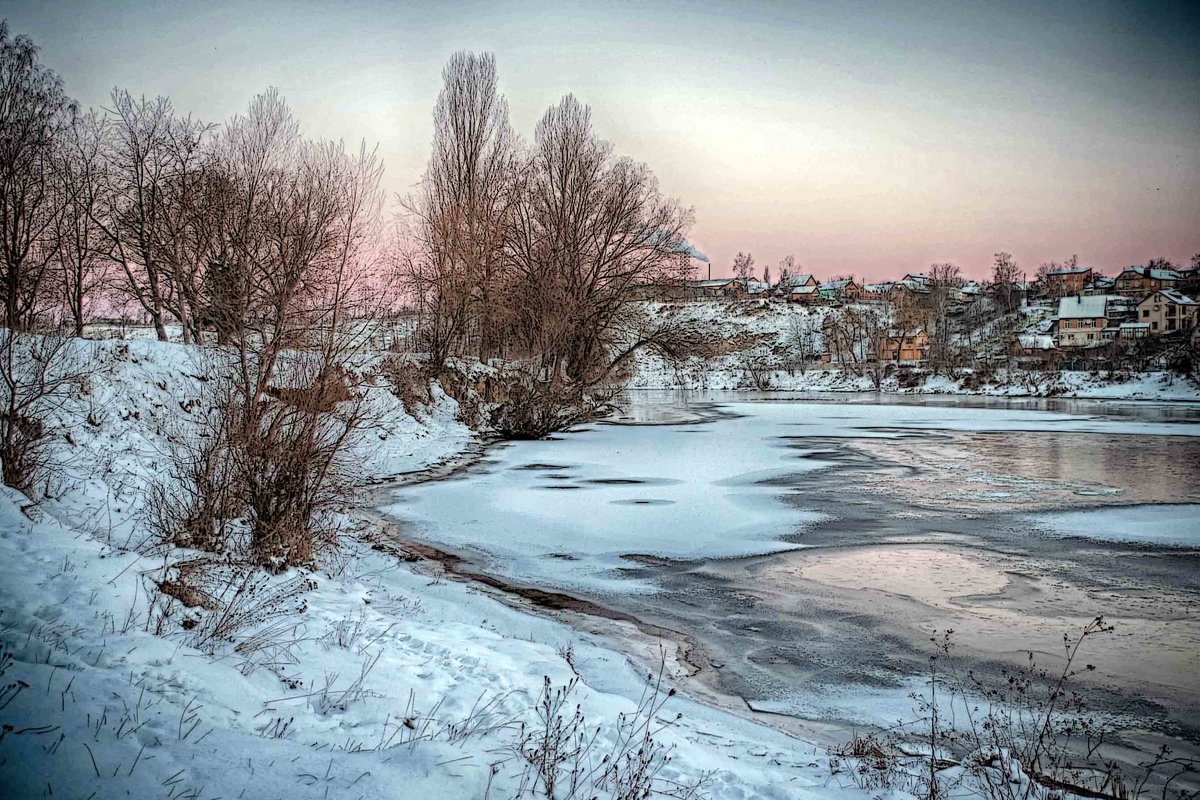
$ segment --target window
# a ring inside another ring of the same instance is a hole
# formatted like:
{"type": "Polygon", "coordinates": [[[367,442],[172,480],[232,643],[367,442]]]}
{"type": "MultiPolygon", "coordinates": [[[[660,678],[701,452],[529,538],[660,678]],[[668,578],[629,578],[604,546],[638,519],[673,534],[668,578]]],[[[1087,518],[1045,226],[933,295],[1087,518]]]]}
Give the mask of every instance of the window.
{"type": "Polygon", "coordinates": [[[1165,330],[1172,331],[1176,329],[1176,318],[1171,318],[1166,320],[1167,325],[1165,330]]]}
{"type": "Polygon", "coordinates": [[[1158,322],[1153,320],[1150,324],[1152,330],[1158,330],[1158,322]]]}
{"type": "Polygon", "coordinates": [[[1176,306],[1170,305],[1172,306],[1167,306],[1166,310],[1166,314],[1168,317],[1172,317],[1176,316],[1176,306]]]}
{"type": "Polygon", "coordinates": [[[1148,318],[1150,314],[1150,313],[1149,309],[1143,309],[1141,314],[1142,318],[1148,318]]]}

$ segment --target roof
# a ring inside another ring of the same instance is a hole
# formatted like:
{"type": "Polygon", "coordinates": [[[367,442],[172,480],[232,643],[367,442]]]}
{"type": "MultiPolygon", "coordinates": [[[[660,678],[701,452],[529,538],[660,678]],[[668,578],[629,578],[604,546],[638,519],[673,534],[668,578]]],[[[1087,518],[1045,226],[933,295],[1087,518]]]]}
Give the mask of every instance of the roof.
{"type": "Polygon", "coordinates": [[[1057,317],[1061,319],[1084,319],[1105,317],[1109,298],[1105,295],[1083,296],[1075,296],[1060,298],[1057,317]]]}
{"type": "Polygon", "coordinates": [[[791,275],[779,282],[781,286],[790,287],[794,287],[816,281],[811,274],[797,274],[795,275],[791,275]]]}
{"type": "Polygon", "coordinates": [[[1121,277],[1131,272],[1142,277],[1148,277],[1152,279],[1163,280],[1180,280],[1182,276],[1174,270],[1170,269],[1157,269],[1144,267],[1132,266],[1124,269],[1118,277],[1121,277]]]}
{"type": "Polygon", "coordinates": [[[911,281],[921,283],[930,283],[931,279],[929,276],[918,273],[909,273],[902,278],[902,282],[911,281]]]}
{"type": "Polygon", "coordinates": [[[845,289],[848,285],[853,284],[857,285],[852,278],[847,278],[845,279],[841,279],[829,281],[823,284],[821,288],[825,288],[835,290],[845,289]]]}
{"type": "Polygon", "coordinates": [[[889,339],[897,339],[902,338],[907,339],[914,338],[924,333],[924,327],[918,327],[911,329],[902,331],[898,329],[889,329],[887,335],[889,339]]]}
{"type": "Polygon", "coordinates": [[[888,291],[894,286],[894,282],[887,281],[889,282],[884,282],[868,284],[864,287],[865,291],[873,293],[883,293],[888,291]]]}
{"type": "Polygon", "coordinates": [[[1126,330],[1138,330],[1143,329],[1147,330],[1151,327],[1149,323],[1137,322],[1123,322],[1119,324],[1119,329],[1126,330]]]}
{"type": "Polygon", "coordinates": [[[1054,339],[1052,335],[1042,334],[1022,334],[1017,337],[1020,347],[1030,350],[1049,350],[1054,349],[1054,339]]]}
{"type": "Polygon", "coordinates": [[[1074,267],[1072,268],[1064,268],[1048,271],[1045,275],[1052,276],[1083,274],[1093,271],[1091,267],[1074,267]]]}
{"type": "Polygon", "coordinates": [[[1160,294],[1170,302],[1177,305],[1192,306],[1200,306],[1200,302],[1183,294],[1176,290],[1172,289],[1163,289],[1146,299],[1149,300],[1160,294]]]}
{"type": "Polygon", "coordinates": [[[735,278],[718,278],[714,279],[704,279],[687,281],[686,285],[696,288],[719,288],[734,282],[735,278]]]}
{"type": "Polygon", "coordinates": [[[796,286],[790,289],[790,294],[811,294],[819,292],[819,287],[812,285],[804,285],[800,286],[796,286]]]}

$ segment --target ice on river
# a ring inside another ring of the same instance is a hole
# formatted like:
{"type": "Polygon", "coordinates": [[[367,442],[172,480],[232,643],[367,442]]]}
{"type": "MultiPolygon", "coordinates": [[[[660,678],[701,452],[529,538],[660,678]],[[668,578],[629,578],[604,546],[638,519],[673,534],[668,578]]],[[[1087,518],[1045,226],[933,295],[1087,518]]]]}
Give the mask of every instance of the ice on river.
{"type": "Polygon", "coordinates": [[[1129,542],[1178,547],[1200,547],[1200,504],[1175,504],[1171,505],[1145,505],[1094,509],[1038,515],[1032,518],[1038,530],[1051,535],[1077,537],[1106,541],[1129,542]]]}
{"type": "Polygon", "coordinates": [[[685,561],[764,554],[803,546],[803,530],[822,516],[784,501],[790,486],[805,480],[805,474],[826,467],[827,438],[930,435],[940,431],[1062,431],[1192,435],[1200,433],[1198,425],[1008,408],[977,408],[928,405],[889,405],[848,399],[843,402],[735,402],[702,406],[715,419],[674,425],[593,425],[547,441],[510,443],[493,449],[490,460],[454,479],[412,487],[398,494],[390,513],[413,524],[417,537],[457,551],[484,556],[490,570],[522,582],[561,588],[582,587],[605,592],[649,589],[618,569],[638,566],[629,554],[685,561]]]}
{"type": "Polygon", "coordinates": [[[789,506],[781,498],[787,487],[779,481],[802,479],[803,474],[826,466],[810,451],[789,447],[753,416],[710,423],[642,426],[597,425],[548,441],[511,443],[493,450],[489,461],[457,478],[405,489],[389,512],[416,525],[419,537],[461,551],[484,552],[493,568],[523,581],[562,587],[584,585],[598,590],[644,588],[613,570],[637,565],[626,554],[681,560],[751,555],[797,548],[783,537],[798,533],[823,515],[789,506]]]}

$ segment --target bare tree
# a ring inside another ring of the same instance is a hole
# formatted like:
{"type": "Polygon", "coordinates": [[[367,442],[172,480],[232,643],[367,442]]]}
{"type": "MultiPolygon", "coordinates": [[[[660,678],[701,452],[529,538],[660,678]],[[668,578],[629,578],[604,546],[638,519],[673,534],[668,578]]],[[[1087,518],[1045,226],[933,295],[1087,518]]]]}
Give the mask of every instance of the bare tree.
{"type": "Polygon", "coordinates": [[[416,196],[405,203],[415,220],[412,244],[399,257],[401,271],[420,312],[421,332],[436,370],[452,352],[472,338],[476,354],[482,359],[502,352],[507,319],[509,286],[504,249],[505,230],[514,204],[514,189],[518,144],[508,120],[508,104],[499,92],[494,55],[461,52],[454,55],[443,71],[444,86],[435,108],[433,153],[416,196]]]}
{"type": "Polygon", "coordinates": [[[801,374],[805,374],[808,364],[818,352],[819,332],[814,316],[804,310],[801,314],[793,315],[789,321],[788,329],[785,340],[785,346],[791,357],[790,361],[801,374]]]}
{"type": "Polygon", "coordinates": [[[63,188],[64,207],[57,218],[54,229],[57,272],[64,309],[76,336],[82,336],[85,323],[105,281],[107,263],[105,241],[98,218],[107,203],[107,184],[104,179],[102,159],[106,122],[102,114],[94,111],[78,117],[63,137],[63,153],[60,163],[60,178],[63,188]]]}
{"type": "Polygon", "coordinates": [[[62,209],[62,185],[56,180],[60,155],[59,138],[75,117],[75,104],[66,97],[60,76],[39,62],[37,47],[26,36],[9,37],[8,23],[0,20],[0,269],[0,292],[4,305],[4,324],[11,329],[30,328],[52,294],[42,291],[42,284],[55,258],[53,230],[62,209]]]}
{"type": "Polygon", "coordinates": [[[660,194],[656,178],[646,165],[613,156],[612,144],[597,138],[591,126],[591,111],[569,94],[540,120],[524,172],[517,208],[506,244],[518,287],[516,328],[525,348],[539,359],[545,378],[553,382],[570,381],[583,389],[607,378],[615,350],[622,339],[621,320],[640,285],[681,276],[688,267],[682,244],[691,213],[660,194]]]}
{"type": "Polygon", "coordinates": [[[953,303],[953,291],[963,285],[960,268],[952,263],[939,263],[931,265],[930,270],[929,314],[932,329],[930,333],[930,365],[935,370],[947,369],[952,366],[954,355],[954,348],[952,343],[950,314],[953,303]]]}
{"type": "Polygon", "coordinates": [[[786,286],[788,281],[796,272],[797,267],[794,256],[790,254],[782,259],[778,264],[777,275],[779,284],[786,286]]]}
{"type": "Polygon", "coordinates": [[[91,361],[79,340],[66,338],[49,331],[38,334],[3,327],[0,331],[0,459],[4,483],[23,492],[32,499],[37,499],[37,492],[48,493],[48,482],[63,465],[57,462],[51,433],[46,423],[47,417],[64,407],[85,376],[91,372],[91,361]]]}
{"type": "Polygon", "coordinates": [[[1011,311],[1015,306],[1018,295],[1016,286],[1020,276],[1020,271],[1016,262],[1009,253],[1004,252],[995,253],[992,274],[992,291],[1003,311],[1011,311]]]}
{"type": "Polygon", "coordinates": [[[752,277],[755,263],[754,259],[751,253],[744,253],[739,252],[735,257],[733,265],[733,270],[735,275],[740,278],[745,278],[752,277]]]}

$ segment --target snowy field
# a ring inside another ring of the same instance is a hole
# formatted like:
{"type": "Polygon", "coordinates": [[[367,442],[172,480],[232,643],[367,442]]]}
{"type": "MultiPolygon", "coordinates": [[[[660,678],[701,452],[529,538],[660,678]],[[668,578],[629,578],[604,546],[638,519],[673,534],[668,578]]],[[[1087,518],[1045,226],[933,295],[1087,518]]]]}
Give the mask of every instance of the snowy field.
{"type": "MultiPolygon", "coordinates": [[[[167,438],[193,424],[204,391],[192,350],[176,344],[107,341],[87,351],[93,370],[87,389],[52,423],[68,473],[52,499],[36,505],[8,488],[0,491],[0,791],[3,798],[351,798],[366,797],[513,798],[529,780],[528,762],[520,756],[521,732],[537,728],[536,704],[545,686],[566,688],[595,738],[583,759],[594,766],[620,753],[647,687],[647,676],[624,656],[563,623],[511,608],[466,584],[441,577],[434,565],[404,562],[374,547],[373,529],[347,518],[344,552],[315,571],[250,577],[243,612],[227,637],[202,639],[194,611],[163,618],[154,581],[164,563],[197,555],[183,550],[149,558],[130,548],[150,537],[139,512],[147,485],[164,474],[167,438]]],[[[711,798],[815,798],[829,795],[823,752],[805,742],[676,695],[656,714],[657,740],[671,758],[659,774],[659,787],[711,798]]],[[[444,394],[415,418],[382,386],[372,391],[380,422],[358,443],[358,459],[373,480],[429,468],[459,456],[476,441],[444,394]]]]}

